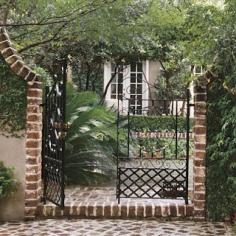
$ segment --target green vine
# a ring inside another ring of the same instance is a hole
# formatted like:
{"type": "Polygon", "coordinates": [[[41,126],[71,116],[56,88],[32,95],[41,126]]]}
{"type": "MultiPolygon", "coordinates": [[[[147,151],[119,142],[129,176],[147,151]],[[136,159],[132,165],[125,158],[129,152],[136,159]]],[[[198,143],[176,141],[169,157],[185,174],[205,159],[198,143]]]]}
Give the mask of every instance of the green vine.
{"type": "Polygon", "coordinates": [[[6,136],[15,136],[15,137],[19,136],[19,131],[23,130],[25,129],[26,111],[26,82],[17,76],[13,74],[13,73],[2,57],[0,57],[0,133],[6,136]]]}

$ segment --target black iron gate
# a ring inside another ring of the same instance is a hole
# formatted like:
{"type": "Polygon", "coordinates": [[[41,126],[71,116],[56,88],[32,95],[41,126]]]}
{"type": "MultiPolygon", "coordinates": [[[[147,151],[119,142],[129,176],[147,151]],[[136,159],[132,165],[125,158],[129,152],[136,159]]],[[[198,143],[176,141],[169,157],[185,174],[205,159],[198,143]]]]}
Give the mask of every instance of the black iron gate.
{"type": "Polygon", "coordinates": [[[64,200],[65,196],[64,191],[64,156],[66,127],[65,120],[65,113],[66,91],[66,63],[64,62],[59,66],[60,70],[58,74],[54,76],[52,86],[47,86],[45,90],[45,100],[43,106],[43,131],[42,154],[42,166],[43,190],[43,200],[45,204],[47,200],[61,207],[64,207],[64,200]]]}
{"type": "Polygon", "coordinates": [[[165,198],[184,199],[188,205],[188,186],[190,146],[191,135],[190,128],[190,94],[188,89],[186,98],[173,100],[143,100],[137,101],[121,99],[118,102],[117,127],[117,198],[119,203],[121,198],[165,198]]]}

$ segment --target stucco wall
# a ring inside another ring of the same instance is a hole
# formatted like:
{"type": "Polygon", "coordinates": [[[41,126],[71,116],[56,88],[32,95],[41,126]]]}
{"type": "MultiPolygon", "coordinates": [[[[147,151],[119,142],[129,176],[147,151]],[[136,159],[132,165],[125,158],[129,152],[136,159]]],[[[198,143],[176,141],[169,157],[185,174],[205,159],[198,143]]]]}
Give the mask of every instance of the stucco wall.
{"type": "Polygon", "coordinates": [[[12,194],[13,195],[5,199],[0,199],[0,220],[16,220],[24,218],[25,198],[25,142],[25,138],[7,138],[0,134],[0,161],[3,161],[5,166],[14,168],[15,177],[19,183],[18,186],[17,191],[12,194]]]}
{"type": "Polygon", "coordinates": [[[149,89],[150,89],[149,93],[150,95],[149,98],[151,99],[155,99],[153,100],[157,99],[156,94],[156,88],[154,87],[156,83],[157,78],[160,76],[160,70],[161,66],[159,61],[149,61],[149,86],[150,84],[149,89]]]}

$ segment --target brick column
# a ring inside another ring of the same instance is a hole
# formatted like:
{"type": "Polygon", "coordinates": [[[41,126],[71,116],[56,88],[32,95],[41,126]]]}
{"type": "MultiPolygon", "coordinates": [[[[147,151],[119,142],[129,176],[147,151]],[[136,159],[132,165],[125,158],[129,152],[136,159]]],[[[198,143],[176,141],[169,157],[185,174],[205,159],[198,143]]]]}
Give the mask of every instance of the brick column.
{"type": "Polygon", "coordinates": [[[26,187],[25,194],[25,219],[31,219],[35,217],[37,207],[40,201],[41,191],[42,186],[41,185],[41,151],[42,129],[42,116],[40,106],[42,102],[42,95],[41,82],[36,82],[36,81],[32,84],[28,83],[27,96],[27,118],[26,123],[27,121],[26,128],[26,176],[25,189],[26,187]]]}
{"type": "Polygon", "coordinates": [[[193,164],[193,194],[194,216],[197,219],[205,219],[205,204],[206,188],[205,184],[206,178],[206,168],[205,164],[206,152],[206,109],[207,93],[206,86],[207,82],[204,77],[199,77],[194,86],[194,102],[195,106],[194,113],[194,146],[195,148],[193,164]]]}
{"type": "Polygon", "coordinates": [[[30,219],[34,218],[36,214],[36,209],[40,199],[41,193],[41,158],[42,120],[42,116],[40,108],[40,104],[42,103],[42,92],[40,76],[33,71],[25,64],[20,56],[17,52],[13,47],[8,34],[4,28],[0,27],[0,50],[1,54],[14,73],[27,82],[27,101],[26,124],[26,149],[25,190],[25,218],[30,219]]]}

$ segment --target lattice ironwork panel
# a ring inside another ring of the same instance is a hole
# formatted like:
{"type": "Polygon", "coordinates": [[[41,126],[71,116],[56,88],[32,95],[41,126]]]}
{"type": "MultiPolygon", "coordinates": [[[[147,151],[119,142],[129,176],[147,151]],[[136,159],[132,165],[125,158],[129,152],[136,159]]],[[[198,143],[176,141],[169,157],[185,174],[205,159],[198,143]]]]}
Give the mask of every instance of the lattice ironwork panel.
{"type": "Polygon", "coordinates": [[[120,198],[177,198],[182,197],[180,198],[185,198],[186,194],[186,169],[166,169],[144,168],[119,168],[118,172],[119,176],[119,193],[120,198]]]}

